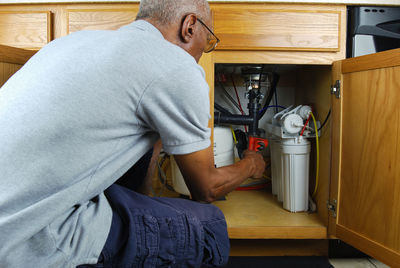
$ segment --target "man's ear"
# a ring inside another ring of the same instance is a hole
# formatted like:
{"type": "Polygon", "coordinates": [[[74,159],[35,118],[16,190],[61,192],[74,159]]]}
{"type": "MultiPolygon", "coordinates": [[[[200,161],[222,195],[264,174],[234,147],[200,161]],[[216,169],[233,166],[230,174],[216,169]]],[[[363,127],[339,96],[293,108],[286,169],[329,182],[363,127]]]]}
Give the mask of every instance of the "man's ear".
{"type": "Polygon", "coordinates": [[[185,16],[182,22],[181,30],[180,35],[181,40],[185,43],[189,43],[194,34],[195,29],[195,25],[197,21],[197,18],[195,14],[190,14],[185,16]]]}

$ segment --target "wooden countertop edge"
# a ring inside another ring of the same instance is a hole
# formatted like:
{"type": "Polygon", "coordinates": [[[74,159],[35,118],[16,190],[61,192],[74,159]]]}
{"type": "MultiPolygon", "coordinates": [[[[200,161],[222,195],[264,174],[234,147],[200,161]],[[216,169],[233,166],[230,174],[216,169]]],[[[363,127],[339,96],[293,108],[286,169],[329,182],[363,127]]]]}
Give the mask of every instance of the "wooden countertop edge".
{"type": "Polygon", "coordinates": [[[29,50],[18,48],[2,45],[0,45],[0,62],[10,63],[15,64],[20,64],[22,65],[26,63],[37,51],[38,50],[29,50]]]}
{"type": "Polygon", "coordinates": [[[310,227],[306,226],[286,226],[282,227],[276,226],[261,226],[257,227],[228,227],[228,232],[229,238],[234,239],[328,239],[327,228],[324,226],[314,226],[310,227]]]}
{"type": "MultiPolygon", "coordinates": [[[[207,0],[211,3],[284,3],[307,4],[337,4],[360,5],[399,5],[398,0],[387,0],[384,2],[378,0],[374,1],[370,0],[311,0],[207,0]]],[[[61,3],[63,4],[88,3],[139,3],[139,0],[68,0],[7,0],[0,0],[0,5],[3,4],[51,4],[55,3],[59,4],[61,3]]]]}

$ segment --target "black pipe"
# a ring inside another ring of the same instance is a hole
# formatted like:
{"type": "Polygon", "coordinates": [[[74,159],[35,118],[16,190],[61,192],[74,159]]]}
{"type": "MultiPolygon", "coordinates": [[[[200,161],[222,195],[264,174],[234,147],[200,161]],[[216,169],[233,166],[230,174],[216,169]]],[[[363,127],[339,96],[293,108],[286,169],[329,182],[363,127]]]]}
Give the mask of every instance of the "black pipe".
{"type": "Polygon", "coordinates": [[[224,124],[242,125],[252,125],[254,120],[255,119],[251,116],[245,115],[238,115],[230,114],[232,115],[223,114],[219,112],[214,112],[214,122],[215,124],[219,124],[226,123],[224,124]]]}
{"type": "Polygon", "coordinates": [[[261,95],[259,90],[257,90],[253,89],[248,92],[247,95],[249,102],[247,107],[249,112],[249,115],[252,119],[252,124],[249,125],[249,129],[248,134],[251,136],[257,136],[258,124],[258,114],[260,105],[259,104],[260,97],[261,95]]]}
{"type": "Polygon", "coordinates": [[[257,136],[258,124],[258,116],[259,106],[261,106],[257,103],[249,103],[248,106],[249,113],[249,117],[253,120],[250,121],[252,122],[249,126],[249,130],[248,132],[249,136],[257,136]]]}
{"type": "Polygon", "coordinates": [[[231,115],[233,114],[226,109],[220,105],[218,103],[214,102],[214,107],[219,111],[224,114],[231,115]]]}
{"type": "Polygon", "coordinates": [[[265,103],[264,106],[261,110],[263,110],[263,112],[257,117],[260,119],[263,117],[267,109],[264,108],[268,107],[271,101],[274,94],[275,93],[276,95],[276,90],[278,82],[280,78],[280,76],[276,73],[273,72],[272,75],[271,88],[268,95],[265,103]]]}

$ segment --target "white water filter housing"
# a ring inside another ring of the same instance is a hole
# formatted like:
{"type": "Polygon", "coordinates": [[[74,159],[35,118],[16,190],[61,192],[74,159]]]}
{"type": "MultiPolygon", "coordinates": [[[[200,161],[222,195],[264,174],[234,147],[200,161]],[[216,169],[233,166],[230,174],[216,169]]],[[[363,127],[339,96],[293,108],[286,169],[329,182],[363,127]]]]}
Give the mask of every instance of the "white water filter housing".
{"type": "Polygon", "coordinates": [[[271,138],[269,140],[269,145],[271,157],[271,178],[272,190],[272,194],[276,196],[277,194],[277,181],[276,183],[277,177],[277,160],[278,158],[277,151],[276,147],[278,146],[277,143],[277,141],[271,138]]]}
{"type": "Polygon", "coordinates": [[[309,163],[311,147],[310,142],[300,136],[301,137],[283,140],[281,144],[282,155],[283,185],[283,208],[292,212],[308,211],[309,181],[309,163]]]}
{"type": "Polygon", "coordinates": [[[234,163],[235,158],[234,151],[234,147],[235,147],[231,127],[226,127],[214,126],[214,142],[213,147],[214,157],[214,161],[216,168],[220,167],[230,165],[234,163]]]}
{"type": "Polygon", "coordinates": [[[270,145],[271,155],[271,175],[272,191],[273,195],[276,195],[279,202],[283,202],[283,177],[282,162],[282,158],[281,139],[278,139],[274,138],[276,139],[271,139],[269,145],[270,145]]]}
{"type": "Polygon", "coordinates": [[[181,194],[184,195],[190,196],[190,192],[188,189],[181,173],[178,166],[177,165],[175,160],[174,157],[170,157],[171,164],[171,168],[172,186],[173,188],[176,192],[181,194]]]}
{"type": "MultiPolygon", "coordinates": [[[[214,142],[213,146],[214,156],[214,162],[216,167],[220,167],[233,164],[234,162],[234,142],[231,129],[230,127],[226,127],[214,126],[214,142]]],[[[171,157],[171,164],[172,186],[175,191],[181,194],[189,196],[190,194],[182,175],[173,157],[171,157]]]]}

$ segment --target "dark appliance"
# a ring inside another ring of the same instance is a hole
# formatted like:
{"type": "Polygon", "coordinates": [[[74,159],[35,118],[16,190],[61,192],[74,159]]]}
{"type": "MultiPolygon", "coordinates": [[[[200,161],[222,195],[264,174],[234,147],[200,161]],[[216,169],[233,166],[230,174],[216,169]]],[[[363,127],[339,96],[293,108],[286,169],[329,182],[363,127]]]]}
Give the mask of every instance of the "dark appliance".
{"type": "Polygon", "coordinates": [[[347,58],[370,54],[396,48],[400,48],[400,7],[379,6],[352,6],[348,8],[348,23],[347,46],[347,58]]]}

